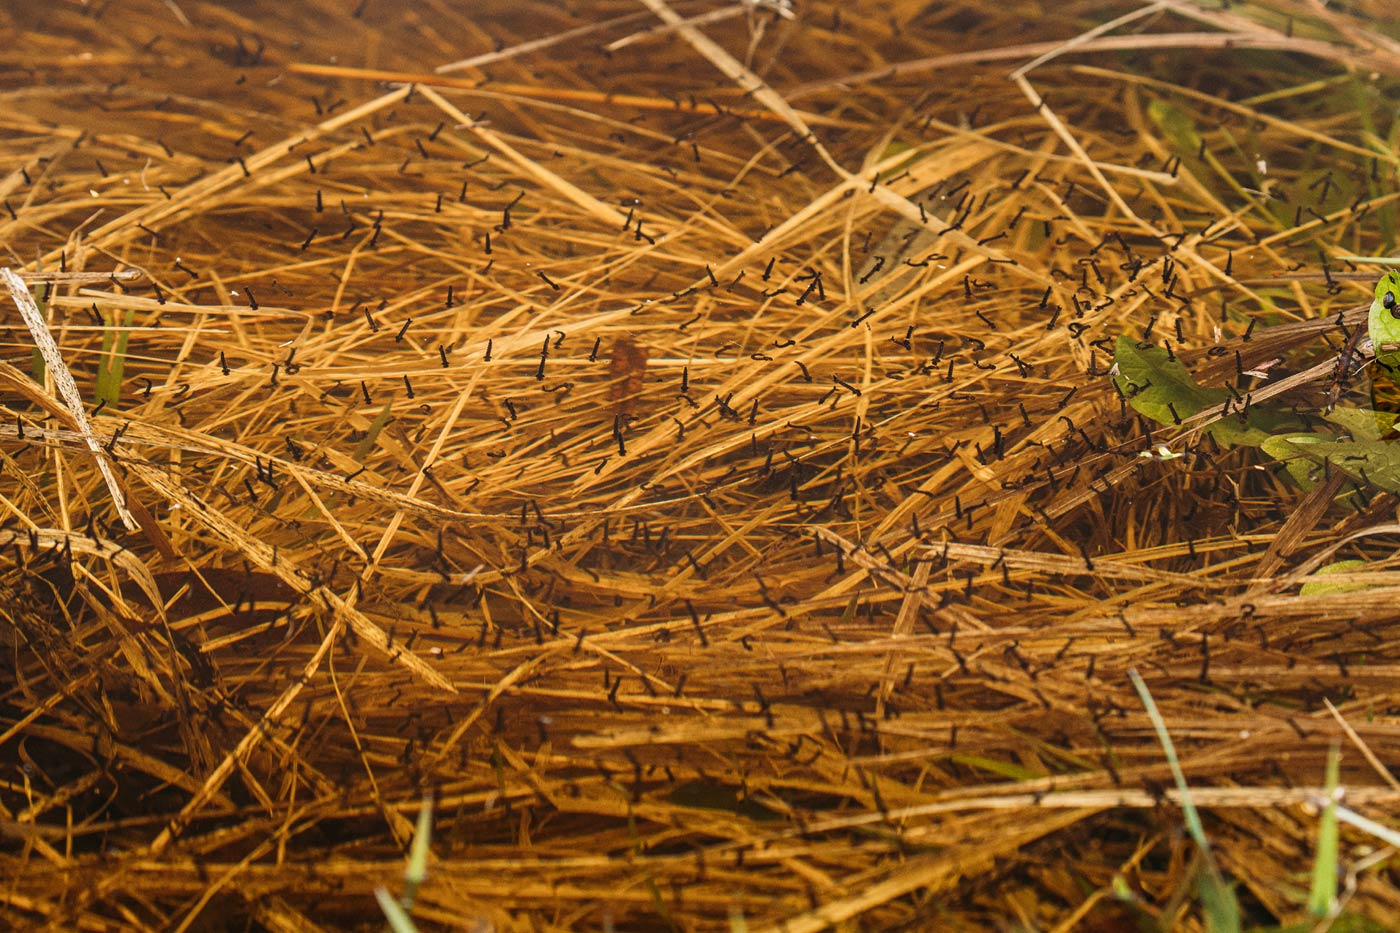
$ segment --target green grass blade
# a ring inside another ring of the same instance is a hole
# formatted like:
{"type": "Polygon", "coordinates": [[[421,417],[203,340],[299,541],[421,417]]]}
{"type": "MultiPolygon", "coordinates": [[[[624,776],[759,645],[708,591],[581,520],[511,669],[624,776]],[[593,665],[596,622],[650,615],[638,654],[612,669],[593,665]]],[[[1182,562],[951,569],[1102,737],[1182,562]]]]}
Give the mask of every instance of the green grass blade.
{"type": "Polygon", "coordinates": [[[1314,917],[1329,917],[1337,907],[1337,873],[1339,841],[1339,824],[1337,816],[1335,792],[1339,782],[1340,750],[1335,744],[1330,748],[1326,768],[1327,802],[1322,811],[1319,826],[1317,849],[1313,868],[1308,908],[1314,917]]]}
{"type": "Polygon", "coordinates": [[[1199,847],[1203,866],[1198,881],[1198,890],[1209,929],[1217,933],[1240,933],[1242,922],[1238,902],[1222,877],[1213,859],[1209,844],[1165,723],[1145,683],[1135,669],[1130,669],[1129,676],[1142,701],[1159,739],[1181,797],[1181,803],[1188,832],[1199,847]]]}
{"type": "Polygon", "coordinates": [[[1181,797],[1181,803],[1188,832],[1203,852],[1209,853],[1210,847],[1184,775],[1164,721],[1145,683],[1135,669],[1131,669],[1129,676],[1142,701],[1159,739],[1181,797]]]}
{"type": "Polygon", "coordinates": [[[1351,256],[1340,256],[1336,258],[1343,261],[1384,265],[1400,266],[1400,257],[1373,257],[1351,256]]]}
{"type": "Polygon", "coordinates": [[[1334,805],[1336,816],[1338,820],[1370,834],[1392,846],[1400,847],[1400,833],[1361,815],[1343,806],[1334,805]]]}
{"type": "Polygon", "coordinates": [[[129,312],[123,317],[114,312],[112,316],[112,324],[104,329],[102,351],[99,361],[94,398],[95,405],[105,403],[114,407],[119,400],[130,331],[127,327],[133,314],[129,312]]]}
{"type": "Polygon", "coordinates": [[[378,436],[391,419],[393,401],[391,400],[384,405],[367,430],[364,438],[357,444],[352,453],[352,457],[358,462],[363,463],[376,446],[378,436]]]}
{"type": "MultiPolygon", "coordinates": [[[[36,384],[41,386],[45,384],[46,364],[42,353],[36,346],[31,352],[31,373],[36,384]]],[[[30,289],[41,316],[47,321],[48,311],[43,288],[36,284],[30,289]]],[[[36,262],[36,272],[42,272],[42,262],[36,262]]]]}
{"type": "Polygon", "coordinates": [[[375,896],[386,918],[393,933],[417,933],[416,926],[407,912],[386,888],[380,886],[375,889],[375,896]]]}
{"type": "Polygon", "coordinates": [[[433,801],[431,795],[425,795],[417,820],[408,863],[405,873],[406,883],[404,892],[399,900],[404,909],[411,909],[415,900],[418,889],[427,876],[433,811],[433,801]]]}

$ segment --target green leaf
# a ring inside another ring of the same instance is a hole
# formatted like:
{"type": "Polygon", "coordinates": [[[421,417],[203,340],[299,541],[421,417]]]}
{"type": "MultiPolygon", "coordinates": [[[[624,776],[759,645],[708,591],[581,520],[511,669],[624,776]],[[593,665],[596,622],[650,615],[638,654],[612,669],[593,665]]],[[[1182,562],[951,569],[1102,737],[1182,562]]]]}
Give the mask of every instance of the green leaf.
{"type": "Polygon", "coordinates": [[[1241,911],[1231,885],[1224,881],[1212,861],[1207,861],[1203,867],[1198,883],[1198,890],[1207,922],[1207,929],[1215,933],[1238,933],[1242,928],[1241,911]]]}
{"type": "Polygon", "coordinates": [[[1396,418],[1393,413],[1348,406],[1340,406],[1324,414],[1325,419],[1340,427],[1353,438],[1363,440],[1379,440],[1388,436],[1396,418]]]}
{"type": "MultiPolygon", "coordinates": [[[[1317,595],[1367,589],[1369,585],[1362,583],[1331,583],[1323,581],[1313,581],[1303,585],[1300,590],[1300,596],[1317,595]]],[[[1368,561],[1353,559],[1334,562],[1323,567],[1316,571],[1317,575],[1363,571],[1369,566],[1368,561]]]]}
{"type": "Polygon", "coordinates": [[[1391,270],[1379,279],[1374,291],[1374,297],[1368,315],[1368,330],[1376,355],[1376,364],[1394,374],[1400,367],[1400,354],[1395,348],[1400,347],[1400,318],[1396,314],[1400,309],[1400,273],[1391,270]]]}
{"type": "Polygon", "coordinates": [[[1198,386],[1180,362],[1166,351],[1147,343],[1139,343],[1126,336],[1119,336],[1115,345],[1115,359],[1117,373],[1113,378],[1114,383],[1135,410],[1159,423],[1167,425],[1175,424],[1223,401],[1229,394],[1223,390],[1207,390],[1198,386]]]}
{"type": "Polygon", "coordinates": [[[1201,149],[1201,139],[1191,115],[1175,104],[1161,99],[1154,99],[1148,103],[1147,111],[1150,119],[1180,153],[1194,154],[1201,149]]]}
{"type": "Polygon", "coordinates": [[[1281,434],[1264,440],[1260,446],[1270,456],[1283,461],[1302,459],[1319,464],[1326,462],[1356,480],[1387,491],[1400,493],[1400,444],[1378,439],[1360,439],[1338,440],[1315,434],[1281,434]]]}
{"type": "MultiPolygon", "coordinates": [[[[1113,382],[1137,412],[1164,425],[1175,425],[1207,409],[1221,404],[1230,396],[1226,390],[1204,388],[1197,385],[1180,361],[1163,349],[1120,335],[1115,345],[1115,362],[1117,369],[1113,382]]],[[[1206,428],[1221,445],[1259,446],[1272,436],[1281,432],[1301,430],[1304,426],[1302,420],[1291,413],[1263,407],[1251,407],[1243,421],[1238,414],[1226,414],[1206,428]]]]}

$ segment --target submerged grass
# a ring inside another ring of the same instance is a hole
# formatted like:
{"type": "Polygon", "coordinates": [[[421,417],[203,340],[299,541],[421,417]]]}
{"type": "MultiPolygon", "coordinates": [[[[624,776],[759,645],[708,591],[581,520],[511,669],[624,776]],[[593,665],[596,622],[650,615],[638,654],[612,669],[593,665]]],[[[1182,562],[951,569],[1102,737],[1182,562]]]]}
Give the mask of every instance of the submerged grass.
{"type": "MultiPolygon", "coordinates": [[[[1395,805],[1400,624],[1389,569],[1399,529],[1396,495],[1368,488],[1339,502],[1335,475],[1304,489],[1268,457],[1138,418],[1107,376],[1119,335],[1171,349],[1196,383],[1248,398],[1331,358],[1365,317],[1375,274],[1347,260],[1395,250],[1397,33],[1384,4],[1202,3],[802,4],[793,15],[718,3],[416,5],[135,0],[128,3],[19,5],[4,12],[4,265],[26,273],[116,478],[110,488],[78,418],[28,368],[34,337],[12,311],[0,326],[0,583],[9,663],[0,675],[0,907],[6,924],[64,929],[383,928],[375,890],[395,887],[432,793],[432,856],[410,918],[420,930],[1204,929],[1196,845],[1181,829],[1186,791],[1244,926],[1392,924],[1400,905],[1390,850],[1369,848],[1395,805]],[[1365,590],[1345,585],[1319,567],[1362,560],[1365,590]],[[1147,715],[1128,675],[1136,669],[1159,714],[1147,715]],[[1324,908],[1326,864],[1347,883],[1324,908]],[[1327,768],[1337,740],[1358,751],[1327,768]]],[[[1311,418],[1326,387],[1305,383],[1271,399],[1311,418]]]]}

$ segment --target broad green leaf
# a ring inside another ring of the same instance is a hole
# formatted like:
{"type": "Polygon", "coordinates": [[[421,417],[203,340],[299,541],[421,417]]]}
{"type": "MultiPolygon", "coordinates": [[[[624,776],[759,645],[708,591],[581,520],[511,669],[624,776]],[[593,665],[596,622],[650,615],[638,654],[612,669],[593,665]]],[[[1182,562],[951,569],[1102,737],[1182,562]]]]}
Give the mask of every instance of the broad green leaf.
{"type": "Polygon", "coordinates": [[[1126,336],[1119,336],[1115,345],[1115,361],[1118,373],[1113,378],[1115,384],[1136,411],[1162,424],[1171,425],[1190,417],[1205,409],[1224,401],[1229,396],[1225,390],[1207,390],[1198,386],[1178,359],[1173,358],[1167,351],[1146,343],[1139,343],[1126,336]]]}
{"type": "MultiPolygon", "coordinates": [[[[1226,390],[1204,388],[1197,385],[1180,361],[1163,349],[1121,335],[1115,345],[1116,385],[1136,411],[1164,425],[1174,425],[1206,409],[1222,403],[1230,396],[1226,390]]],[[[1260,446],[1265,440],[1281,432],[1302,430],[1304,424],[1294,413],[1261,407],[1250,407],[1243,421],[1237,413],[1226,414],[1207,428],[1219,444],[1226,445],[1260,446]]]]}
{"type": "Polygon", "coordinates": [[[1277,459],[1285,461],[1301,458],[1320,464],[1325,461],[1354,479],[1383,490],[1400,493],[1400,444],[1378,439],[1335,440],[1316,434],[1282,434],[1267,439],[1260,445],[1264,452],[1277,459]]]}
{"type": "MultiPolygon", "coordinates": [[[[1303,585],[1300,589],[1300,595],[1305,596],[1366,589],[1368,585],[1361,583],[1331,583],[1324,581],[1313,581],[1303,585]]],[[[1364,571],[1368,566],[1368,561],[1353,559],[1349,559],[1328,564],[1316,571],[1316,575],[1321,575],[1364,571]]]]}
{"type": "Polygon", "coordinates": [[[1376,355],[1376,364],[1393,375],[1400,371],[1400,272],[1391,271],[1381,277],[1376,286],[1368,317],[1368,330],[1376,355]]]}
{"type": "Polygon", "coordinates": [[[1370,440],[1379,440],[1388,436],[1396,419],[1396,413],[1375,411],[1347,406],[1340,406],[1323,415],[1328,421],[1339,426],[1354,439],[1361,441],[1370,440]]]}

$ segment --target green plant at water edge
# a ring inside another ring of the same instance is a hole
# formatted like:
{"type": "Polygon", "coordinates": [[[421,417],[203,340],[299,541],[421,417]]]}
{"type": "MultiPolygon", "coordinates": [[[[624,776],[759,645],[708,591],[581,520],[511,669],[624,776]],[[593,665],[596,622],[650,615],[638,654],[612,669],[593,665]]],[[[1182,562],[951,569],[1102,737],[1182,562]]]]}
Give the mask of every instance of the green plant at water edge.
{"type": "Polygon", "coordinates": [[[99,361],[93,402],[98,405],[106,404],[114,406],[119,400],[133,312],[127,312],[125,316],[119,316],[117,312],[112,312],[109,318],[104,316],[104,324],[102,350],[99,361]]]}
{"type": "MultiPolygon", "coordinates": [[[[1334,745],[1327,760],[1325,799],[1319,802],[1318,842],[1314,856],[1307,910],[1312,920],[1299,924],[1249,928],[1248,933],[1314,933],[1323,929],[1332,933],[1383,933],[1387,929],[1360,914],[1343,912],[1338,894],[1339,824],[1344,821],[1368,832],[1391,845],[1400,844],[1400,834],[1355,814],[1338,803],[1340,752],[1334,745]]],[[[1210,933],[1242,933],[1242,912],[1232,884],[1227,882],[1216,863],[1178,757],[1164,721],[1147,686],[1135,669],[1128,673],[1158,737],[1176,785],[1187,831],[1197,846],[1198,860],[1194,875],[1196,891],[1210,933]]],[[[1129,903],[1136,899],[1124,878],[1114,877],[1115,897],[1129,903]]],[[[1165,911],[1164,916],[1173,916],[1176,911],[1165,911]]],[[[1145,915],[1139,921],[1151,921],[1145,915]]]]}
{"type": "MultiPolygon", "coordinates": [[[[1255,403],[1235,412],[1225,412],[1203,427],[1219,446],[1252,446],[1284,464],[1287,474],[1303,488],[1311,488],[1325,469],[1339,469],[1355,483],[1400,493],[1400,444],[1394,444],[1397,414],[1379,409],[1339,406],[1317,413],[1331,427],[1324,427],[1290,409],[1255,403]]],[[[1120,336],[1115,344],[1114,384],[1135,411],[1163,425],[1179,425],[1219,406],[1225,406],[1233,396],[1228,390],[1198,386],[1172,351],[1120,336]]],[[[1377,392],[1400,379],[1400,273],[1390,271],[1376,285],[1368,322],[1368,335],[1377,354],[1371,365],[1377,392]]]]}
{"type": "Polygon", "coordinates": [[[387,919],[391,933],[417,933],[417,928],[409,913],[413,906],[419,888],[426,878],[433,809],[432,797],[425,796],[418,815],[405,873],[405,884],[403,893],[396,899],[384,886],[375,888],[375,897],[387,919]]]}

